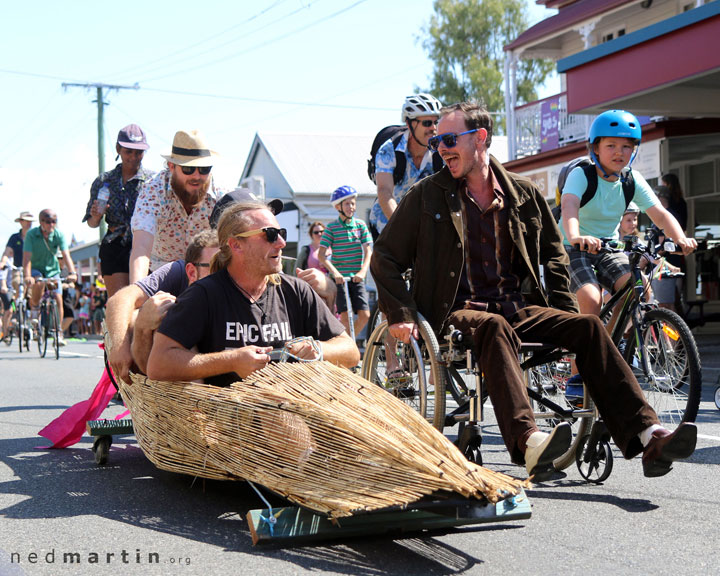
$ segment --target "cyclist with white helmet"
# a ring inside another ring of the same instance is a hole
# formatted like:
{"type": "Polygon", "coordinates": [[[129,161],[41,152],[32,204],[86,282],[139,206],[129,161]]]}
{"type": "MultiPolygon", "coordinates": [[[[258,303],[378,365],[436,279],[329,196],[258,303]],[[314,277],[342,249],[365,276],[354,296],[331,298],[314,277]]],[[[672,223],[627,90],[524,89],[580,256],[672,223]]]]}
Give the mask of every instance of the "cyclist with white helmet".
{"type": "Polygon", "coordinates": [[[401,118],[406,129],[400,138],[389,139],[379,148],[375,158],[375,179],[377,186],[377,198],[371,210],[369,219],[370,227],[374,240],[380,234],[400,201],[415,182],[436,172],[443,164],[437,155],[437,160],[433,161],[433,154],[427,147],[429,139],[437,134],[437,125],[442,104],[430,94],[421,93],[407,97],[402,107],[401,118]],[[396,174],[396,170],[399,166],[398,158],[404,163],[405,168],[402,174],[396,174]]]}
{"type": "MultiPolygon", "coordinates": [[[[639,210],[646,212],[655,225],[664,230],[685,255],[697,249],[696,240],[686,237],[677,220],[663,207],[658,198],[641,174],[631,167],[641,141],[642,132],[638,119],[631,113],[621,110],[610,110],[598,115],[591,125],[587,146],[595,167],[597,186],[596,193],[587,203],[581,206],[581,199],[590,182],[583,167],[577,167],[568,174],[561,196],[562,217],[561,226],[565,247],[570,259],[571,290],[576,294],[581,313],[598,315],[601,309],[603,288],[612,293],[623,286],[630,276],[628,257],[625,253],[600,253],[603,238],[619,239],[619,225],[628,206],[623,185],[630,177],[634,182],[633,201],[639,210]]],[[[581,379],[576,375],[568,381],[567,395],[581,394],[581,379]]]]}
{"type": "Polygon", "coordinates": [[[370,316],[367,292],[364,283],[369,268],[372,251],[372,239],[364,220],[355,218],[357,190],[350,186],[341,186],[331,194],[331,204],[337,209],[339,216],[337,220],[329,223],[323,233],[318,254],[319,261],[329,271],[329,275],[335,280],[338,292],[336,300],[337,311],[341,316],[341,321],[349,334],[351,333],[348,314],[357,313],[357,320],[354,324],[355,334],[359,334],[367,323],[370,316]],[[346,281],[353,310],[348,310],[343,285],[346,281]],[[327,258],[328,249],[332,250],[332,260],[327,258]]]}

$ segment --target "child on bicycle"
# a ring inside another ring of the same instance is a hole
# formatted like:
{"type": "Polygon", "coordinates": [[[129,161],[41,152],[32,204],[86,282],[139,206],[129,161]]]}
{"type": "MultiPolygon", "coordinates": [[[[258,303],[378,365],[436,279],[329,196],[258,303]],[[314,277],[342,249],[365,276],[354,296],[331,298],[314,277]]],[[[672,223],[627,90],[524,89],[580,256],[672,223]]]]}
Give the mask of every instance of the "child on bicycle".
{"type": "MultiPolygon", "coordinates": [[[[577,167],[570,172],[562,190],[561,203],[562,213],[561,228],[570,261],[571,289],[576,295],[581,313],[599,315],[602,303],[602,287],[613,293],[631,277],[627,254],[601,252],[602,238],[618,239],[619,224],[627,207],[623,184],[630,177],[634,182],[634,192],[632,200],[640,210],[645,212],[657,227],[664,230],[685,255],[696,249],[698,243],[692,238],[687,238],[676,219],[663,207],[658,198],[641,174],[631,167],[641,140],[641,128],[638,119],[631,113],[621,110],[609,110],[596,117],[590,128],[587,146],[597,174],[597,189],[595,195],[581,207],[581,199],[588,186],[588,179],[583,167],[577,167]]],[[[581,381],[576,375],[568,383],[581,386],[581,381]]]]}
{"type": "Polygon", "coordinates": [[[367,226],[363,220],[355,218],[357,190],[350,186],[341,186],[332,193],[331,203],[339,213],[338,219],[328,224],[321,238],[318,256],[320,262],[334,279],[337,286],[336,306],[342,323],[351,336],[348,314],[357,313],[357,320],[354,325],[355,335],[359,334],[367,323],[370,316],[367,292],[364,283],[369,267],[372,251],[372,240],[367,226]],[[350,297],[352,310],[348,310],[344,290],[346,281],[350,297]],[[332,249],[332,261],[327,258],[328,249],[332,249]]]}

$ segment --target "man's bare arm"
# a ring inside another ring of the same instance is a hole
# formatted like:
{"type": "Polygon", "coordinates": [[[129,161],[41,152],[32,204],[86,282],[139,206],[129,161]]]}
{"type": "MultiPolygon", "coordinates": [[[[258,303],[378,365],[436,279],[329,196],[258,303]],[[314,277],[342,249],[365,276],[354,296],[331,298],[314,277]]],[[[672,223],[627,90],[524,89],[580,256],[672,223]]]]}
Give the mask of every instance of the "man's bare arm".
{"type": "Polygon", "coordinates": [[[150,257],[154,240],[154,235],[146,231],[140,230],[133,231],[133,240],[129,263],[130,271],[130,283],[132,284],[148,275],[150,263],[150,257]]]}
{"type": "Polygon", "coordinates": [[[242,379],[255,371],[262,368],[269,362],[271,347],[248,346],[205,354],[189,350],[176,341],[156,331],[148,361],[147,374],[151,379],[169,381],[192,381],[227,373],[236,372],[242,379]]]}
{"type": "Polygon", "coordinates": [[[393,173],[378,172],[376,175],[378,202],[384,215],[388,220],[398,206],[393,194],[394,190],[393,173]]]}
{"type": "Polygon", "coordinates": [[[323,359],[332,363],[348,368],[353,368],[359,364],[360,360],[360,353],[356,344],[345,331],[342,334],[329,340],[320,342],[323,353],[323,359]]]}
{"type": "Polygon", "coordinates": [[[132,350],[132,336],[134,320],[134,312],[138,309],[148,300],[148,296],[136,284],[130,284],[119,291],[108,300],[106,308],[106,322],[111,344],[108,357],[109,363],[116,377],[121,378],[124,382],[129,382],[129,371],[133,363],[132,350]]]}
{"type": "Polygon", "coordinates": [[[160,291],[145,302],[138,312],[132,335],[132,357],[139,370],[143,373],[147,373],[147,362],[152,346],[154,333],[160,325],[168,310],[175,303],[176,297],[166,292],[160,291]]]}

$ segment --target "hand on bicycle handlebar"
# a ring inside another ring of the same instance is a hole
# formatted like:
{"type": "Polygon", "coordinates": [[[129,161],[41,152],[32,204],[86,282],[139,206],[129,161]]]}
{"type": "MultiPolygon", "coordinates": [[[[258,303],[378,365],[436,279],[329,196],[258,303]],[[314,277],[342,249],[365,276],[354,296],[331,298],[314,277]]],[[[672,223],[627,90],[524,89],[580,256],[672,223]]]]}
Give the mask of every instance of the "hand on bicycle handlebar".
{"type": "Polygon", "coordinates": [[[592,254],[595,254],[599,252],[603,246],[603,240],[592,236],[578,236],[573,238],[569,238],[568,240],[572,246],[581,251],[586,251],[592,254]]]}

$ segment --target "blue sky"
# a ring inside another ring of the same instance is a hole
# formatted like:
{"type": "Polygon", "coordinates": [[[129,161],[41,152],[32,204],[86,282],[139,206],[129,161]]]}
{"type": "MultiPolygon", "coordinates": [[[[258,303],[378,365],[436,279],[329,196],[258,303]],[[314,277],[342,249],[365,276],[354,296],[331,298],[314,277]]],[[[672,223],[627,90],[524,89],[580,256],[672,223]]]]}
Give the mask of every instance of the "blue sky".
{"type": "MultiPolygon", "coordinates": [[[[37,213],[46,206],[57,209],[60,230],[81,240],[93,240],[98,233],[81,223],[91,183],[97,174],[97,110],[94,91],[74,87],[63,90],[62,83],[139,84],[140,89],[112,91],[105,95],[105,167],[114,167],[114,143],[119,127],[136,122],[146,131],[151,147],[145,158],[145,166],[159,171],[176,130],[198,128],[222,158],[213,171],[221,185],[235,186],[256,132],[375,132],[384,125],[398,122],[401,101],[417,87],[427,88],[432,68],[418,39],[432,12],[432,0],[257,0],[189,2],[185,0],[110,3],[87,0],[28,0],[4,3],[0,27],[0,243],[18,228],[13,221],[22,209],[37,213]]],[[[528,0],[533,23],[552,13],[528,0]]]]}

